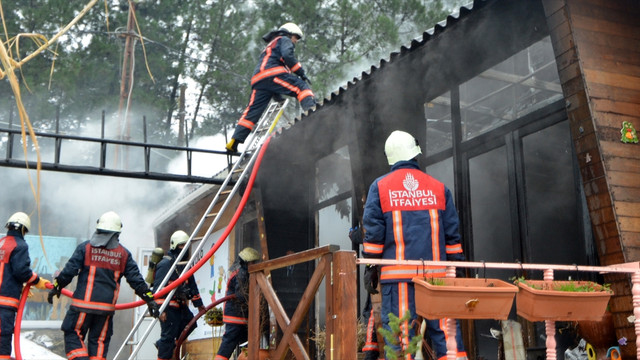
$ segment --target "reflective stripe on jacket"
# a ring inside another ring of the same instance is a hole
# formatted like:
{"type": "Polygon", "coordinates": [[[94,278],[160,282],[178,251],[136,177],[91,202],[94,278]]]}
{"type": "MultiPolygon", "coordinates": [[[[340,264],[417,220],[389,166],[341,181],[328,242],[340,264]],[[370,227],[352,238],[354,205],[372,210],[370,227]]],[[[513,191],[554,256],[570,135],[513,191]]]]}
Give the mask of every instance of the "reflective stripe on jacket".
{"type": "Polygon", "coordinates": [[[120,280],[124,276],[129,284],[134,290],[136,294],[140,295],[147,292],[148,288],[135,261],[133,260],[130,252],[120,244],[114,249],[107,249],[103,247],[93,247],[88,240],[79,245],[57,278],[59,284],[62,288],[70,283],[74,276],[78,276],[77,286],[73,296],[71,306],[79,311],[90,313],[105,314],[113,313],[120,289],[120,280]]]}
{"type": "MultiPolygon", "coordinates": [[[[437,180],[420,170],[416,160],[398,162],[392,167],[391,172],[375,180],[370,187],[364,211],[363,224],[365,231],[363,246],[363,257],[404,260],[464,260],[458,229],[459,224],[458,217],[450,190],[437,180]]],[[[409,282],[415,276],[425,274],[432,277],[444,277],[445,267],[400,265],[381,266],[380,283],[409,282]]]]}
{"type": "MultiPolygon", "coordinates": [[[[177,300],[186,299],[190,299],[194,307],[198,307],[203,306],[203,302],[200,296],[194,276],[192,275],[181,285],[177,287],[169,306],[179,305],[182,303],[177,300]]],[[[157,284],[158,286],[166,276],[176,259],[180,251],[179,249],[168,251],[168,256],[165,256],[156,266],[154,280],[153,291],[158,292],[157,284]]],[[[167,286],[179,278],[179,273],[183,272],[184,266],[179,265],[174,270],[165,286],[167,286]]],[[[185,300],[182,305],[187,306],[188,304],[185,300]]]]}
{"type": "Polygon", "coordinates": [[[296,58],[294,52],[295,46],[289,37],[285,36],[278,36],[269,42],[261,54],[253,75],[251,81],[252,86],[259,81],[285,73],[294,73],[299,76],[304,76],[305,72],[301,65],[296,58]]]}
{"type": "Polygon", "coordinates": [[[24,283],[34,284],[38,282],[39,278],[37,274],[31,270],[30,257],[29,258],[28,246],[20,231],[14,230],[9,230],[6,236],[0,239],[0,307],[17,309],[22,289],[24,283]]]}

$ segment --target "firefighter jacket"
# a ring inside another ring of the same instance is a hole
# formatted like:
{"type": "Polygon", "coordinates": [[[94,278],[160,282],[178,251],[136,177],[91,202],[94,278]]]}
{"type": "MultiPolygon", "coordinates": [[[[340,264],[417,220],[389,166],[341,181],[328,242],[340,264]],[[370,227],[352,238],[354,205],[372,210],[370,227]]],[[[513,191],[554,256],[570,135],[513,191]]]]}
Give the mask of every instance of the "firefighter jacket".
{"type": "Polygon", "coordinates": [[[124,276],[130,286],[139,297],[148,292],[149,288],[144,280],[136,263],[127,249],[120,244],[112,249],[91,246],[90,241],[85,241],[78,246],[65,266],[56,279],[61,289],[69,284],[76,275],[78,276],[76,289],[73,294],[71,307],[81,312],[100,314],[113,314],[120,289],[120,280],[124,276]]]}
{"type": "MultiPolygon", "coordinates": [[[[440,182],[420,170],[417,160],[396,162],[391,168],[391,172],[375,180],[370,187],[364,211],[363,222],[365,233],[363,244],[363,257],[376,258],[402,260],[440,260],[459,261],[464,260],[458,229],[459,221],[450,190],[440,182]]],[[[381,266],[380,283],[410,282],[413,277],[425,274],[431,277],[444,277],[445,267],[410,266],[405,265],[381,266]]]]}
{"type": "MultiPolygon", "coordinates": [[[[177,287],[175,292],[170,302],[169,306],[176,307],[188,305],[188,301],[191,300],[194,307],[198,307],[203,306],[203,302],[201,298],[193,274],[187,280],[177,287]]],[[[153,291],[156,292],[160,289],[158,287],[166,276],[174,263],[180,251],[181,250],[170,250],[167,255],[156,265],[154,280],[153,291]]],[[[179,274],[183,271],[184,267],[179,265],[174,270],[165,286],[170,284],[179,278],[179,274]]],[[[162,298],[157,298],[156,301],[160,306],[164,301],[164,297],[162,298]]]]}
{"type": "Polygon", "coordinates": [[[251,81],[251,86],[262,80],[286,73],[294,73],[303,79],[306,73],[296,58],[294,52],[295,46],[290,38],[286,36],[276,36],[268,42],[266,47],[261,54],[253,75],[251,81]]]}
{"type": "Polygon", "coordinates": [[[230,268],[231,273],[227,282],[227,288],[225,296],[236,295],[235,299],[226,301],[224,305],[223,318],[223,322],[229,324],[248,325],[248,298],[249,282],[248,263],[238,258],[235,264],[230,268]]]}
{"type": "Polygon", "coordinates": [[[29,258],[28,246],[20,231],[14,230],[9,230],[6,236],[0,239],[0,307],[14,309],[18,308],[21,292],[23,287],[23,283],[35,284],[39,282],[39,278],[37,274],[31,270],[30,257],[29,258]]]}

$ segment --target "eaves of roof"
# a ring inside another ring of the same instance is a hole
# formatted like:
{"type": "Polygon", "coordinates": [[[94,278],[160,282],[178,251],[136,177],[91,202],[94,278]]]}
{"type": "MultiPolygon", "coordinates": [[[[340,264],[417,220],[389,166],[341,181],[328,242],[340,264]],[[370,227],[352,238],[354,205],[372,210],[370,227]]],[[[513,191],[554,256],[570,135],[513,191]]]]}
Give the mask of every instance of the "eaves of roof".
{"type": "Polygon", "coordinates": [[[474,0],[470,4],[460,7],[457,11],[447,16],[446,19],[436,24],[434,27],[423,32],[422,36],[412,40],[408,46],[401,46],[400,50],[395,52],[390,53],[388,59],[382,58],[377,65],[372,65],[369,69],[364,71],[358,76],[347,82],[347,83],[331,93],[329,97],[324,99],[315,109],[302,114],[300,118],[295,119],[295,122],[300,121],[305,117],[316,111],[319,111],[323,106],[331,104],[335,102],[346,92],[361,82],[370,78],[390,64],[409,53],[424,46],[428,41],[442,33],[457,23],[462,19],[468,16],[473,12],[485,6],[489,0],[474,0]]]}

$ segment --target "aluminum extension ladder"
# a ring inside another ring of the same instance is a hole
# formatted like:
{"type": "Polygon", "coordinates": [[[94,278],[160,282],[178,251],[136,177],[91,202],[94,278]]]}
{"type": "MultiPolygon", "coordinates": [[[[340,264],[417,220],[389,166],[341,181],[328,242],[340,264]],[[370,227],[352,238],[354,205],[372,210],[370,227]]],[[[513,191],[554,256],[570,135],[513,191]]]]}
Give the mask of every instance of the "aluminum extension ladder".
{"type": "MultiPolygon", "coordinates": [[[[167,283],[170,276],[174,272],[193,240],[203,240],[210,236],[228,205],[233,197],[243,185],[243,180],[249,173],[256,159],[260,149],[275,128],[289,102],[289,98],[281,102],[271,101],[245,143],[245,148],[236,161],[230,168],[224,181],[220,186],[216,194],[195,228],[192,232],[189,239],[165,277],[156,289],[162,289],[167,283]],[[202,229],[206,220],[211,217],[215,217],[202,237],[195,237],[202,229]],[[217,214],[211,212],[222,196],[227,196],[217,214]],[[231,190],[225,190],[233,180],[234,184],[231,190]],[[232,178],[240,173],[237,179],[232,178]]],[[[158,320],[154,318],[138,341],[128,359],[133,360],[158,320]]],[[[134,326],[123,342],[113,359],[117,359],[132,337],[138,330],[145,316],[146,312],[138,318],[134,326]]],[[[166,297],[160,308],[161,314],[168,305],[176,290],[174,288],[166,297]]],[[[194,263],[195,256],[190,258],[180,275],[181,277],[194,263]]],[[[191,254],[198,254],[206,241],[200,241],[196,249],[191,254]]]]}

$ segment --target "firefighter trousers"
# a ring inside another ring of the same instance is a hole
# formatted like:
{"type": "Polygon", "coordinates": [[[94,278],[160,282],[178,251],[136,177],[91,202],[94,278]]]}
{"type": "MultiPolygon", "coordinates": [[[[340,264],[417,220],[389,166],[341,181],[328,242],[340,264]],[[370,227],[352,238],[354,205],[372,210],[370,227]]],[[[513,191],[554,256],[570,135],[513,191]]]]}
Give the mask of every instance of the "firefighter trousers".
{"type": "MultiPolygon", "coordinates": [[[[382,322],[385,329],[390,330],[388,313],[392,313],[399,318],[403,317],[406,311],[410,311],[411,319],[400,329],[404,329],[403,336],[407,336],[406,346],[408,345],[408,341],[415,336],[414,326],[413,322],[417,317],[415,309],[415,289],[413,283],[407,282],[392,283],[382,284],[382,305],[381,312],[382,322]]],[[[447,333],[442,329],[445,329],[446,318],[437,320],[427,320],[427,331],[438,360],[445,359],[447,351],[446,344],[447,333]]],[[[466,359],[466,354],[463,344],[461,330],[459,322],[456,322],[457,359],[466,359]]],[[[400,347],[387,344],[397,351],[400,347]]]]}
{"type": "Polygon", "coordinates": [[[161,338],[155,343],[158,350],[158,360],[168,359],[172,359],[174,351],[176,345],[176,341],[191,320],[194,316],[187,305],[181,305],[177,307],[173,306],[168,306],[165,310],[167,317],[165,321],[160,323],[161,327],[161,338]]]}
{"type": "Polygon", "coordinates": [[[11,308],[0,307],[0,359],[10,359],[11,354],[12,350],[12,336],[14,331],[14,327],[16,315],[16,310],[11,308]]]}
{"type": "Polygon", "coordinates": [[[68,311],[62,323],[61,329],[64,333],[65,352],[68,360],[106,360],[110,339],[113,333],[113,327],[112,314],[97,314],[81,312],[71,306],[68,311]],[[87,338],[87,345],[83,342],[87,338]]]}
{"type": "Polygon", "coordinates": [[[228,360],[237,346],[247,341],[248,337],[248,326],[245,324],[237,324],[225,323],[225,329],[219,349],[216,356],[213,360],[228,360]]]}
{"type": "Polygon", "coordinates": [[[243,113],[236,127],[232,137],[241,143],[245,141],[255,124],[260,118],[273,96],[278,95],[284,95],[296,97],[305,111],[316,105],[315,98],[307,83],[295,75],[288,73],[262,80],[253,85],[248,106],[243,113]]]}

